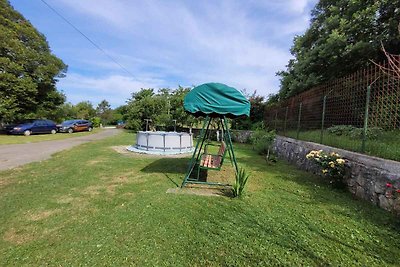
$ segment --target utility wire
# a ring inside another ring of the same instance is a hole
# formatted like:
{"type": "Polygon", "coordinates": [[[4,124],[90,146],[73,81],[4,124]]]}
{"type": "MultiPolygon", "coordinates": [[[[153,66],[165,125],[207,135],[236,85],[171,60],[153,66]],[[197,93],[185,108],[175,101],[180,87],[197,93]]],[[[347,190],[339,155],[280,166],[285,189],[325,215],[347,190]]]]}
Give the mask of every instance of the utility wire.
{"type": "Polygon", "coordinates": [[[62,19],[86,39],[95,47],[99,50],[122,69],[136,80],[139,81],[134,74],[133,74],[128,70],[121,64],[111,56],[103,49],[92,40],[85,34],[74,25],[67,19],[56,10],[44,0],[41,0],[46,6],[62,19]]]}

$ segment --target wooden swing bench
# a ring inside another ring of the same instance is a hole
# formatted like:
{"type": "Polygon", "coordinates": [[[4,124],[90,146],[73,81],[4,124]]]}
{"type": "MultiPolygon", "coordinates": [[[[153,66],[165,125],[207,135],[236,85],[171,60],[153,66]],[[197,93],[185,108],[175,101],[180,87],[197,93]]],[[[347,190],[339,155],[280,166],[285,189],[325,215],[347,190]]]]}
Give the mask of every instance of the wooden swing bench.
{"type": "Polygon", "coordinates": [[[219,149],[217,154],[210,154],[206,151],[208,151],[208,146],[216,146],[212,144],[207,144],[205,147],[205,152],[201,155],[198,167],[198,172],[200,172],[200,169],[220,170],[222,166],[226,151],[226,145],[224,141],[223,140],[219,146],[219,149]]]}
{"type": "Polygon", "coordinates": [[[228,153],[230,162],[235,169],[236,174],[238,171],[238,167],[233,148],[232,141],[227,118],[233,119],[243,116],[249,117],[250,113],[250,103],[242,93],[236,89],[220,83],[207,83],[194,87],[184,98],[184,110],[196,117],[204,117],[204,122],[195,147],[183,181],[181,187],[189,183],[198,184],[227,186],[229,184],[207,181],[207,172],[203,170],[213,170],[220,171],[223,165],[224,159],[228,153]],[[222,140],[224,141],[219,144],[219,148],[217,148],[211,152],[207,150],[207,146],[213,144],[207,144],[206,137],[210,138],[210,131],[217,125],[212,125],[212,120],[216,120],[218,127],[222,132],[222,140]],[[205,174],[200,177],[200,170],[205,174]],[[196,173],[197,171],[197,177],[194,177],[196,173]]]}

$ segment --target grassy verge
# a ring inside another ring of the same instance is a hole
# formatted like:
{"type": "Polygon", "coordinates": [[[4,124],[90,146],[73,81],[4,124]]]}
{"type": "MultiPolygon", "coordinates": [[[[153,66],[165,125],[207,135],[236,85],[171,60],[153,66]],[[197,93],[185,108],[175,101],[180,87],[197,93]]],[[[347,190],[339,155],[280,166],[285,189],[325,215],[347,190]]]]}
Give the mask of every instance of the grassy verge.
{"type": "MultiPolygon", "coordinates": [[[[365,153],[369,155],[393,160],[400,161],[400,131],[389,131],[384,133],[376,140],[367,140],[366,142],[365,153]]],[[[361,140],[348,137],[349,136],[339,136],[331,134],[325,132],[323,142],[324,146],[325,145],[336,147],[357,152],[361,152],[361,140]]],[[[309,131],[302,131],[299,135],[299,139],[318,143],[320,142],[320,130],[311,130],[309,131]]],[[[290,131],[285,134],[289,137],[296,138],[296,131],[290,131]]]]}
{"type": "Polygon", "coordinates": [[[7,144],[16,144],[31,143],[44,141],[59,140],[73,137],[84,136],[88,135],[102,131],[102,129],[97,128],[90,132],[78,132],[70,134],[68,133],[46,134],[34,134],[29,136],[19,135],[11,135],[1,134],[0,137],[0,145],[7,144]]]}
{"type": "MultiPolygon", "coordinates": [[[[134,139],[132,134],[123,133],[115,137],[82,145],[73,150],[58,153],[50,160],[0,173],[0,266],[48,265],[133,266],[239,266],[248,265],[273,266],[396,266],[400,257],[398,242],[400,236],[397,219],[390,214],[363,201],[355,201],[350,194],[330,189],[320,178],[298,170],[282,162],[270,166],[247,145],[235,145],[239,165],[251,172],[247,194],[241,199],[174,194],[167,194],[166,190],[181,183],[188,162],[186,158],[163,158],[127,155],[116,153],[112,147],[131,144],[134,139]]],[[[231,167],[226,161],[225,171],[209,173],[211,177],[227,176],[231,167]]]]}

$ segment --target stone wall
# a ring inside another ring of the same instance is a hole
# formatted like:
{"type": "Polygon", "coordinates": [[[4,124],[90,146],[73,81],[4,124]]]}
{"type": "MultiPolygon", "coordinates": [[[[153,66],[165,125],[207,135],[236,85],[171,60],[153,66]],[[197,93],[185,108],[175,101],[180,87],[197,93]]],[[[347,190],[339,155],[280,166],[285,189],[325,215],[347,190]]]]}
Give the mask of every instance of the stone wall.
{"type": "Polygon", "coordinates": [[[273,149],[278,157],[282,158],[304,170],[321,175],[321,169],[310,161],[306,159],[306,155],[312,150],[323,150],[327,152],[335,152],[341,155],[346,161],[346,173],[345,180],[349,191],[358,198],[367,200],[384,209],[400,214],[400,194],[392,193],[394,188],[400,189],[400,162],[392,161],[357,153],[331,147],[315,143],[302,141],[280,136],[277,137],[273,145],[273,149]],[[387,183],[393,184],[393,188],[386,187],[387,183]]]}
{"type": "MultiPolygon", "coordinates": [[[[230,130],[231,137],[233,142],[244,143],[248,143],[250,142],[250,138],[253,132],[254,131],[248,130],[230,130]]],[[[210,130],[210,139],[215,141],[216,139],[217,141],[217,133],[216,135],[217,130],[210,130]]],[[[197,129],[193,128],[191,132],[195,135],[193,136],[196,137],[200,134],[201,130],[202,129],[197,129]]],[[[189,128],[182,128],[182,131],[185,132],[189,132],[189,128]]],[[[222,134],[221,130],[220,129],[220,134],[222,134]]]]}
{"type": "Polygon", "coordinates": [[[254,131],[246,130],[230,130],[231,132],[232,140],[233,142],[244,143],[248,143],[250,142],[250,138],[253,132],[254,131]]]}

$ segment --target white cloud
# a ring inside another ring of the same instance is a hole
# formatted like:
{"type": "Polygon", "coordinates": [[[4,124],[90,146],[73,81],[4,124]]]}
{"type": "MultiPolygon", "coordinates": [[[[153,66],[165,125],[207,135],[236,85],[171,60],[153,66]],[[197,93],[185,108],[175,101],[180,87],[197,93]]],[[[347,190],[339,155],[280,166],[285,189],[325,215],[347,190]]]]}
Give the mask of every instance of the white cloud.
{"type": "Polygon", "coordinates": [[[128,16],[126,8],[124,6],[123,2],[119,1],[97,0],[87,0],[83,1],[79,0],[60,0],[59,2],[63,4],[67,8],[73,9],[78,12],[87,16],[87,15],[102,19],[110,23],[117,25],[124,25],[126,22],[127,17],[131,19],[135,17],[128,16]]]}
{"type": "Polygon", "coordinates": [[[304,11],[309,1],[310,0],[288,0],[288,5],[287,5],[290,10],[294,12],[300,13],[300,14],[304,13],[304,11]]]}
{"type": "Polygon", "coordinates": [[[255,90],[264,95],[277,91],[279,82],[274,73],[284,68],[291,56],[289,50],[294,35],[302,33],[308,25],[309,17],[309,6],[317,0],[245,1],[240,2],[230,1],[203,1],[199,2],[177,1],[155,1],[59,0],[55,5],[62,9],[78,28],[84,27],[86,33],[109,54],[133,74],[135,78],[127,77],[124,71],[80,36],[76,37],[76,43],[72,42],[65,53],[71,60],[64,59],[72,71],[60,82],[59,87],[65,90],[70,99],[92,95],[97,98],[103,94],[104,98],[109,97],[122,104],[133,90],[150,87],[175,87],[180,84],[197,84],[210,81],[218,81],[249,90],[255,90]]]}
{"type": "Polygon", "coordinates": [[[90,101],[94,104],[99,102],[104,99],[108,100],[114,107],[122,104],[131,96],[131,93],[139,91],[142,88],[158,88],[163,87],[163,82],[164,81],[148,77],[143,77],[139,80],[135,80],[134,78],[120,75],[114,75],[99,77],[86,76],[75,73],[69,73],[66,79],[61,79],[58,84],[57,87],[67,93],[68,99],[66,100],[76,103],[82,101],[90,101]]]}
{"type": "Polygon", "coordinates": [[[252,0],[251,2],[261,8],[270,9],[271,9],[276,12],[277,10],[281,13],[288,13],[296,15],[297,14],[304,14],[304,13],[308,12],[308,7],[310,6],[314,6],[317,2],[317,0],[270,0],[266,1],[260,0],[252,0]]]}

